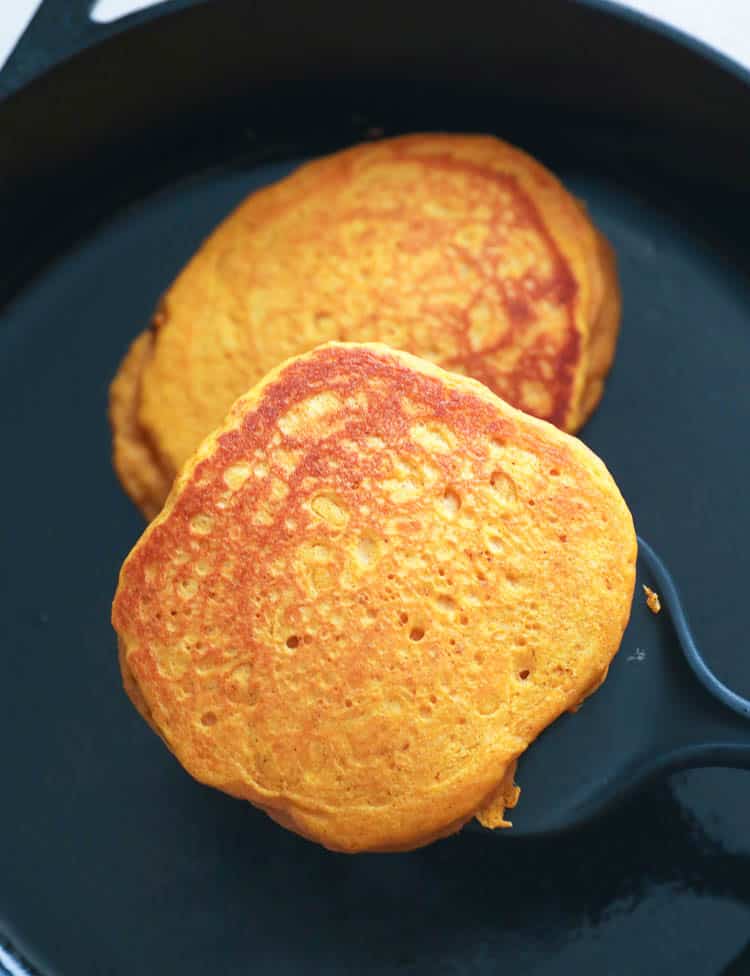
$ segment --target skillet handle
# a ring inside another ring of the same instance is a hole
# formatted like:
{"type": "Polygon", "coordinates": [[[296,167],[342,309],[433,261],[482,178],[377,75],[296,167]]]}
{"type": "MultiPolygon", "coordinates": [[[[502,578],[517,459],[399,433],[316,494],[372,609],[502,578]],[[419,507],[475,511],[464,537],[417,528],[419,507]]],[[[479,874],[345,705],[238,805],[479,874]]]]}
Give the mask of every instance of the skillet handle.
{"type": "Polygon", "coordinates": [[[128,29],[159,19],[167,13],[197,5],[206,0],[166,0],[107,24],[94,22],[89,15],[95,0],[43,0],[39,8],[0,73],[0,99],[11,95],[64,61],[95,45],[128,29]]]}

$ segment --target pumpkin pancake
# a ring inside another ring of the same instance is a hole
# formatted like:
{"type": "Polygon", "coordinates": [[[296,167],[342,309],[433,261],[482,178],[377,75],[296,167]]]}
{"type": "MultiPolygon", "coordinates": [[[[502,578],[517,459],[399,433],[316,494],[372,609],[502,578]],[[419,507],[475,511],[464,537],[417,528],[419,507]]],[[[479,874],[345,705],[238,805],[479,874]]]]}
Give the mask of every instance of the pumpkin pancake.
{"type": "Polygon", "coordinates": [[[620,642],[630,612],[637,546],[630,513],[604,464],[578,440],[513,408],[479,383],[385,346],[332,343],[281,365],[234,405],[224,425],[205,440],[182,470],[161,513],[146,530],[122,568],[113,609],[126,691],[186,769],[197,779],[253,803],[284,825],[335,850],[408,850],[456,830],[474,815],[487,826],[507,826],[503,811],[517,800],[512,778],[517,759],[543,728],[598,687],[620,642]]]}
{"type": "Polygon", "coordinates": [[[165,470],[138,421],[137,410],[143,365],[150,354],[154,335],[148,330],[140,334],[132,344],[126,355],[110,388],[109,411],[110,422],[113,433],[113,467],[126,492],[149,520],[158,513],[173,481],[173,474],[165,470]]]}
{"type": "MultiPolygon", "coordinates": [[[[448,369],[477,378],[509,402],[570,432],[578,429],[597,404],[614,354],[620,314],[620,300],[613,254],[580,205],[548,170],[522,151],[490,136],[414,135],[360,146],[311,162],[277,184],[252,194],[207,240],[168,291],[160,309],[155,342],[142,363],[134,410],[141,435],[170,480],[205,435],[220,424],[232,402],[279,362],[330,340],[377,341],[418,354],[448,369]]],[[[149,511],[162,505],[166,491],[149,496],[149,511]]],[[[126,471],[122,481],[137,500],[126,471]]]]}

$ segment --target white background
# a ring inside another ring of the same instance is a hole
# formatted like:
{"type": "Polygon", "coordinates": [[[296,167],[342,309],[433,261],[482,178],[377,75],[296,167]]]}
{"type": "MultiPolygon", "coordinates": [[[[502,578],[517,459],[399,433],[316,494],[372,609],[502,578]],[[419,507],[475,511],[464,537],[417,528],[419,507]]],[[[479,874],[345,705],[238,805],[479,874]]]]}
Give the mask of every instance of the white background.
{"type": "MultiPolygon", "coordinates": [[[[750,0],[623,0],[622,6],[634,8],[666,22],[706,42],[731,57],[750,68],[750,0]]],[[[39,4],[39,0],[0,0],[0,65],[4,61],[39,4]]],[[[154,5],[160,0],[95,0],[94,15],[97,20],[112,20],[133,11],[154,5]]]]}

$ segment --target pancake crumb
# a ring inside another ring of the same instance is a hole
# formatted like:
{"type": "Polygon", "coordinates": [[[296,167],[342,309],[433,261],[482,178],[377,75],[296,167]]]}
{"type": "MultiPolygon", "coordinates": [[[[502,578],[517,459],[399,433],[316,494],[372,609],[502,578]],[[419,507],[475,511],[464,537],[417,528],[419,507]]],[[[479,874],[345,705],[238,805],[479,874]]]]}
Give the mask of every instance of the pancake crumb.
{"type": "Polygon", "coordinates": [[[661,604],[659,596],[656,592],[644,584],[643,588],[646,598],[646,602],[648,607],[652,613],[657,614],[661,611],[661,604]]]}

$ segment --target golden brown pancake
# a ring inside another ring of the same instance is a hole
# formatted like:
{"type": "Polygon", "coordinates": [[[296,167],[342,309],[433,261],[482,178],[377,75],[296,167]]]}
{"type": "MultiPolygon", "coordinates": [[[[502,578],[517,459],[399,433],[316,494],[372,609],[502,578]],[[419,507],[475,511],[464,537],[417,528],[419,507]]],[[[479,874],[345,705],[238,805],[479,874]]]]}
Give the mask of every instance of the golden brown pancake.
{"type": "Polygon", "coordinates": [[[110,422],[113,433],[113,465],[120,481],[127,493],[148,519],[153,518],[159,511],[173,481],[173,474],[165,472],[138,420],[137,409],[143,364],[150,352],[154,335],[148,330],[139,335],[129,349],[110,388],[109,412],[110,422]]]}
{"type": "Polygon", "coordinates": [[[599,686],[621,641],[633,594],[636,541],[629,511],[603,463],[578,440],[509,406],[481,384],[380,344],[330,344],[281,365],[234,405],[224,425],[206,439],[178,476],[168,501],[124,563],[113,609],[126,689],[139,709],[194,778],[258,805],[280,823],[331,848],[344,851],[409,849],[454,831],[475,815],[487,826],[505,825],[504,808],[515,804],[514,763],[541,730],[599,686]]]}
{"type": "MultiPolygon", "coordinates": [[[[154,345],[141,362],[142,380],[134,394],[139,436],[152,460],[170,480],[208,432],[220,424],[232,402],[278,363],[328,340],[380,341],[417,354],[451,370],[475,377],[511,403],[566,430],[577,430],[597,404],[614,352],[621,308],[613,254],[582,208],[551,173],[524,152],[489,136],[414,135],[356,147],[308,164],[274,186],[252,194],[205,243],[170,288],[161,307],[154,345]]],[[[127,491],[145,508],[132,488],[134,456],[118,467],[127,491]]],[[[147,501],[149,513],[162,505],[166,492],[155,486],[147,501]]]]}

